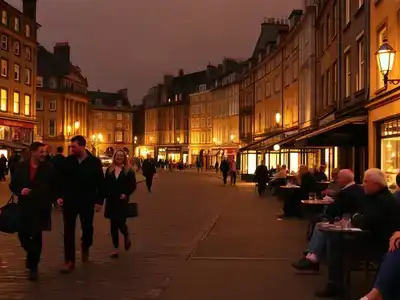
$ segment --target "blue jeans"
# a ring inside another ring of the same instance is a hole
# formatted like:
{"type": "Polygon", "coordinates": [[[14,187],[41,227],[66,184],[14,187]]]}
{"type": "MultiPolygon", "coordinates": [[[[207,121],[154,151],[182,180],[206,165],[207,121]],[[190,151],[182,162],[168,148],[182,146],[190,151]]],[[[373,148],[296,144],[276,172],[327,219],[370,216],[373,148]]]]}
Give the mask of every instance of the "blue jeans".
{"type": "Polygon", "coordinates": [[[395,250],[397,251],[387,253],[380,267],[374,286],[382,295],[382,299],[400,299],[400,286],[398,285],[398,281],[400,277],[400,249],[395,250]]]}
{"type": "Polygon", "coordinates": [[[319,260],[323,258],[325,256],[327,241],[328,239],[326,233],[319,230],[315,227],[307,250],[311,253],[315,254],[319,260]]]}

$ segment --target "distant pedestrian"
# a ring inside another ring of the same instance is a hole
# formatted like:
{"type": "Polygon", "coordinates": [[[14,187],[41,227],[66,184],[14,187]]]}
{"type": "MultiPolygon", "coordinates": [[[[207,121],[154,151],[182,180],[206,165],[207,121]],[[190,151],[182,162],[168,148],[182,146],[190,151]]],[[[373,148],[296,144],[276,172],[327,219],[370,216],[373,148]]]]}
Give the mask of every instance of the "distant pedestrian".
{"type": "Polygon", "coordinates": [[[214,167],[217,174],[219,173],[219,165],[218,161],[216,162],[214,167]]]}
{"type": "Polygon", "coordinates": [[[5,154],[1,154],[0,159],[0,181],[5,181],[5,177],[7,172],[7,160],[5,156],[3,155],[5,154]]]}
{"type": "Polygon", "coordinates": [[[237,165],[235,159],[233,158],[230,163],[230,181],[231,185],[236,185],[237,169],[237,165]]]}
{"type": "Polygon", "coordinates": [[[26,267],[29,271],[29,280],[34,281],[38,279],[38,265],[40,260],[42,248],[42,231],[49,231],[51,228],[51,209],[52,205],[60,195],[61,190],[58,188],[59,182],[52,164],[46,161],[46,154],[45,145],[39,142],[35,142],[30,146],[31,158],[20,163],[13,176],[10,185],[11,190],[18,198],[18,205],[20,212],[20,229],[19,234],[20,242],[27,254],[26,259],[26,267]]]}
{"type": "Polygon", "coordinates": [[[86,150],[86,139],[82,136],[78,135],[71,139],[71,149],[72,155],[67,157],[62,177],[63,183],[63,198],[57,200],[58,205],[62,207],[63,211],[64,227],[64,244],[65,264],[61,270],[61,273],[69,273],[75,269],[75,257],[76,255],[75,242],[76,220],[79,215],[81,223],[82,234],[81,241],[81,245],[82,263],[88,262],[89,256],[89,249],[93,242],[93,225],[94,211],[100,211],[104,200],[103,192],[104,186],[104,176],[101,161],[86,150]]]}
{"type": "Polygon", "coordinates": [[[255,171],[255,181],[257,182],[258,192],[259,196],[262,197],[267,187],[267,184],[269,180],[269,173],[268,169],[265,165],[265,161],[263,160],[259,166],[258,165],[255,171]]]}
{"type": "Polygon", "coordinates": [[[149,154],[148,154],[146,159],[143,162],[142,168],[143,172],[143,174],[146,180],[146,185],[149,193],[152,189],[152,184],[153,178],[156,173],[156,167],[154,161],[149,154]]]}
{"type": "Polygon", "coordinates": [[[104,196],[106,200],[104,216],[110,220],[110,231],[114,248],[114,250],[110,257],[117,258],[119,255],[118,251],[119,247],[119,231],[124,235],[124,249],[128,251],[131,246],[131,242],[128,231],[126,220],[129,199],[131,195],[136,189],[136,181],[135,172],[128,162],[128,159],[125,153],[121,150],[117,150],[114,156],[113,162],[106,171],[104,184],[105,190],[104,196]]]}
{"type": "Polygon", "coordinates": [[[228,174],[230,169],[229,163],[225,157],[221,162],[220,169],[222,173],[223,180],[223,184],[226,185],[227,181],[228,174]]]}
{"type": "Polygon", "coordinates": [[[63,169],[65,168],[66,162],[66,158],[63,153],[64,152],[64,148],[62,146],[58,146],[60,147],[57,147],[57,154],[51,158],[51,162],[52,162],[57,172],[62,173],[63,169]]]}

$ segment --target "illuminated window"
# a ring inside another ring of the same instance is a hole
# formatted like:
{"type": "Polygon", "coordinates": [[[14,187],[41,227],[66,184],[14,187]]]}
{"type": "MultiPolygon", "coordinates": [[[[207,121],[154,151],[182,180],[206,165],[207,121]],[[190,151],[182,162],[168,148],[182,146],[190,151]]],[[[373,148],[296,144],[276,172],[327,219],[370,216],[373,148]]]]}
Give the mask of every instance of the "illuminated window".
{"type": "Polygon", "coordinates": [[[345,96],[346,98],[351,96],[351,69],[350,56],[350,52],[346,52],[345,55],[345,96]]]}
{"type": "Polygon", "coordinates": [[[14,92],[13,95],[13,112],[17,114],[20,112],[20,94],[18,92],[14,92]]]}
{"type": "Polygon", "coordinates": [[[6,10],[2,10],[2,24],[4,25],[8,25],[8,17],[7,12],[6,10]]]}
{"type": "Polygon", "coordinates": [[[31,96],[29,95],[25,95],[24,100],[25,100],[24,103],[24,112],[26,116],[28,116],[32,113],[30,112],[31,96]]]}
{"type": "Polygon", "coordinates": [[[8,91],[5,89],[0,89],[0,98],[1,96],[0,103],[0,110],[5,112],[6,110],[7,112],[8,95],[8,91]]]}
{"type": "Polygon", "coordinates": [[[31,28],[29,24],[26,24],[25,27],[25,33],[26,37],[30,37],[31,35],[31,28]]]}

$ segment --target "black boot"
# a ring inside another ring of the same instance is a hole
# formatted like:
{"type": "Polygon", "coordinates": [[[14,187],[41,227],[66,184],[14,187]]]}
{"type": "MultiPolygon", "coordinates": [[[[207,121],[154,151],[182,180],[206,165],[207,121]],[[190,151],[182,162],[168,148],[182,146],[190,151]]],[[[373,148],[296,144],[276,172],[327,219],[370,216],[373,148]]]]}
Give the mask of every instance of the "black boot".
{"type": "Polygon", "coordinates": [[[29,270],[28,279],[30,281],[37,281],[38,279],[38,273],[37,269],[31,269],[29,270]]]}

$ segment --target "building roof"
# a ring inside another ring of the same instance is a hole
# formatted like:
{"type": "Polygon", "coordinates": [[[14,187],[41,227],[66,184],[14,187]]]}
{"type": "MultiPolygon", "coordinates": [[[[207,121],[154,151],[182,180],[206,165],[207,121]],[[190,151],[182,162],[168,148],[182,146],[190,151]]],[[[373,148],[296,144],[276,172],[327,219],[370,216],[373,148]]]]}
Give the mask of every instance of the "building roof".
{"type": "Polygon", "coordinates": [[[89,95],[91,106],[98,109],[113,110],[132,110],[132,106],[129,101],[126,95],[128,90],[123,89],[116,92],[103,92],[99,90],[97,91],[88,91],[88,97],[89,95]],[[95,102],[97,99],[101,99],[101,104],[95,102]],[[118,101],[122,102],[118,105],[118,101]]]}
{"type": "Polygon", "coordinates": [[[37,60],[37,75],[40,76],[49,78],[50,77],[61,77],[73,73],[79,76],[84,84],[88,85],[87,78],[82,75],[81,69],[77,66],[73,65],[71,62],[67,62],[48,50],[44,46],[39,45],[38,49],[37,60]]]}

